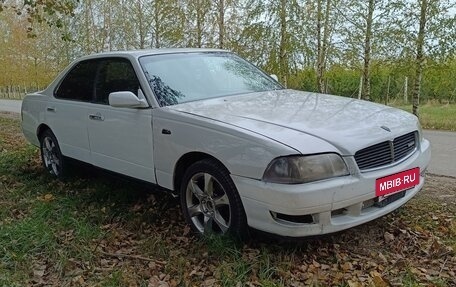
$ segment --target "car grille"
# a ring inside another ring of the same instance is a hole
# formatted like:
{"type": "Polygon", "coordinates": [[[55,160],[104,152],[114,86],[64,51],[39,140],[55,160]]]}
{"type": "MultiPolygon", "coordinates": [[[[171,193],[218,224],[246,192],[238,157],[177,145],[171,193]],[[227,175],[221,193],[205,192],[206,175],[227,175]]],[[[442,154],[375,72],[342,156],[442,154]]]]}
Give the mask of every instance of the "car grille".
{"type": "Polygon", "coordinates": [[[399,161],[403,159],[414,151],[416,147],[416,132],[412,132],[407,134],[400,136],[396,138],[392,141],[387,141],[376,144],[358,151],[355,154],[355,159],[359,168],[361,171],[366,170],[377,168],[391,164],[399,161]]]}

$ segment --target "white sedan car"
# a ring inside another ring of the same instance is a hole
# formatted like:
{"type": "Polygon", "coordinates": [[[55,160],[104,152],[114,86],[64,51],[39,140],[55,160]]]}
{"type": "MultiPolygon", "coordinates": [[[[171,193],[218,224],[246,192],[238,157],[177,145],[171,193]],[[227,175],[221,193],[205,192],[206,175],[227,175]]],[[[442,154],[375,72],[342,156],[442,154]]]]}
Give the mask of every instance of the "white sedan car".
{"type": "Polygon", "coordinates": [[[409,113],[379,104],[347,98],[286,89],[271,77],[241,58],[227,51],[207,49],[168,49],[158,50],[102,53],[81,58],[71,64],[44,91],[27,95],[22,104],[22,126],[24,135],[31,143],[40,147],[44,165],[51,174],[61,178],[67,170],[68,157],[157,185],[180,197],[183,214],[194,231],[200,233],[211,232],[221,234],[245,235],[249,226],[255,229],[284,236],[297,237],[337,232],[373,220],[394,210],[408,201],[423,187],[425,171],[430,160],[430,142],[423,138],[418,118],[409,113]]]}

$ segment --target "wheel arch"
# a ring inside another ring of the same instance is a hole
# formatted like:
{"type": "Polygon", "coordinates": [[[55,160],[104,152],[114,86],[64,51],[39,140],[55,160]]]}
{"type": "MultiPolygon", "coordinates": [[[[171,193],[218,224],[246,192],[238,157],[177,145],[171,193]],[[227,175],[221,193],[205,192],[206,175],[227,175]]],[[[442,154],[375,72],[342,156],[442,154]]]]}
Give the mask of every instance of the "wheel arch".
{"type": "Polygon", "coordinates": [[[46,124],[43,123],[41,124],[37,127],[36,135],[38,139],[39,141],[41,137],[41,136],[44,131],[49,130],[52,132],[51,128],[46,124]]]}
{"type": "Polygon", "coordinates": [[[230,174],[229,170],[220,160],[209,154],[202,152],[190,152],[181,156],[177,162],[174,169],[173,180],[173,186],[174,192],[179,193],[182,178],[186,170],[193,164],[199,161],[206,159],[211,159],[217,162],[230,174]]]}

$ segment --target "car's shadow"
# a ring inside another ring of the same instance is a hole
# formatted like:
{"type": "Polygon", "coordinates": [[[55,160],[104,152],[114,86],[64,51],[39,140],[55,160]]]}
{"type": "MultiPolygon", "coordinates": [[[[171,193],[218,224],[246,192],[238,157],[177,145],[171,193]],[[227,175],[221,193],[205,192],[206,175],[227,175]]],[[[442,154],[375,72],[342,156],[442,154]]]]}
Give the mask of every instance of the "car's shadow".
{"type": "MultiPolygon", "coordinates": [[[[141,181],[122,175],[94,167],[87,164],[72,161],[70,167],[69,174],[65,179],[63,184],[68,185],[67,193],[75,197],[85,206],[95,205],[99,211],[106,207],[110,207],[113,217],[122,218],[128,226],[132,213],[140,216],[141,223],[149,224],[155,229],[159,229],[166,225],[173,226],[182,233],[186,226],[185,221],[180,208],[179,199],[155,185],[141,181]]],[[[240,243],[253,248],[268,246],[268,248],[278,248],[282,251],[288,251],[293,252],[297,249],[309,250],[323,246],[346,244],[364,244],[365,239],[375,237],[381,239],[381,235],[388,226],[387,220],[379,219],[367,224],[334,234],[295,238],[279,236],[252,229],[249,230],[249,236],[240,243]]],[[[183,235],[189,237],[189,240],[200,240],[201,238],[185,231],[183,235]]],[[[238,240],[233,240],[234,244],[239,244],[238,240]]]]}

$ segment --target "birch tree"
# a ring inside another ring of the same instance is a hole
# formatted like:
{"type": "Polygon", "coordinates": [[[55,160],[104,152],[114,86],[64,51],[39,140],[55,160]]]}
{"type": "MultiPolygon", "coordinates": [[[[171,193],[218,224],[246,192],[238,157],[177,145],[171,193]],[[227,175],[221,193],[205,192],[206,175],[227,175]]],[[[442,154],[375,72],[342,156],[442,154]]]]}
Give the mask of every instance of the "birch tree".
{"type": "Polygon", "coordinates": [[[218,48],[223,49],[225,44],[225,0],[219,0],[216,2],[217,14],[218,34],[218,48]]]}
{"type": "Polygon", "coordinates": [[[96,52],[149,48],[184,47],[217,47],[234,51],[267,71],[278,75],[281,82],[290,87],[350,96],[356,95],[358,86],[363,99],[385,100],[385,91],[391,98],[404,93],[404,79],[408,77],[416,114],[420,100],[446,98],[456,100],[456,85],[452,76],[456,71],[456,49],[455,0],[415,0],[411,1],[389,0],[279,0],[275,1],[251,0],[88,0],[40,1],[0,0],[0,28],[5,32],[0,47],[0,89],[5,85],[39,86],[76,57],[96,52]],[[421,14],[423,3],[426,4],[425,14],[421,14]]]}
{"type": "Polygon", "coordinates": [[[425,39],[428,4],[428,0],[420,0],[420,9],[419,28],[416,41],[416,46],[415,75],[413,93],[412,97],[413,103],[412,112],[418,117],[418,109],[420,97],[421,89],[422,76],[424,61],[424,56],[423,52],[425,39]]]}
{"type": "Polygon", "coordinates": [[[237,45],[237,39],[240,35],[242,31],[242,25],[241,16],[242,12],[240,6],[240,0],[216,0],[213,5],[211,10],[212,10],[211,20],[212,24],[212,30],[213,40],[210,41],[213,42],[213,46],[222,49],[236,49],[237,45]]]}
{"type": "Polygon", "coordinates": [[[366,23],[364,43],[364,60],[363,71],[362,98],[366,100],[370,100],[370,94],[371,90],[370,79],[371,45],[372,35],[373,15],[375,8],[375,0],[368,0],[368,3],[366,17],[366,23]]]}
{"type": "Polygon", "coordinates": [[[341,56],[340,61],[360,70],[362,79],[360,86],[361,98],[367,100],[371,100],[371,78],[372,60],[381,58],[389,53],[394,45],[390,37],[393,33],[393,21],[397,14],[397,10],[400,6],[398,2],[381,0],[369,0],[363,2],[348,0],[337,8],[340,15],[344,22],[341,32],[341,41],[338,48],[341,52],[341,56]]]}
{"type": "Polygon", "coordinates": [[[281,82],[286,86],[290,75],[290,67],[295,65],[298,60],[300,51],[297,47],[300,40],[300,34],[295,32],[300,29],[300,16],[301,7],[297,0],[289,1],[284,0],[267,2],[259,0],[250,0],[245,3],[245,7],[249,8],[245,16],[246,21],[240,41],[243,41],[243,48],[248,50],[252,53],[245,53],[247,57],[254,60],[254,62],[270,71],[276,71],[281,82]]]}
{"type": "Polygon", "coordinates": [[[318,91],[322,93],[326,92],[325,78],[325,74],[329,42],[330,32],[330,14],[332,2],[331,0],[325,0],[325,4],[323,6],[323,0],[317,0],[317,18],[316,22],[317,34],[317,61],[316,65],[317,85],[318,91]]]}
{"type": "Polygon", "coordinates": [[[208,0],[193,0],[191,1],[186,1],[185,6],[185,15],[186,19],[185,21],[186,25],[185,29],[186,39],[186,45],[190,47],[197,47],[199,48],[207,46],[208,42],[209,42],[208,37],[209,24],[210,22],[208,18],[212,7],[212,1],[208,0]]]}

